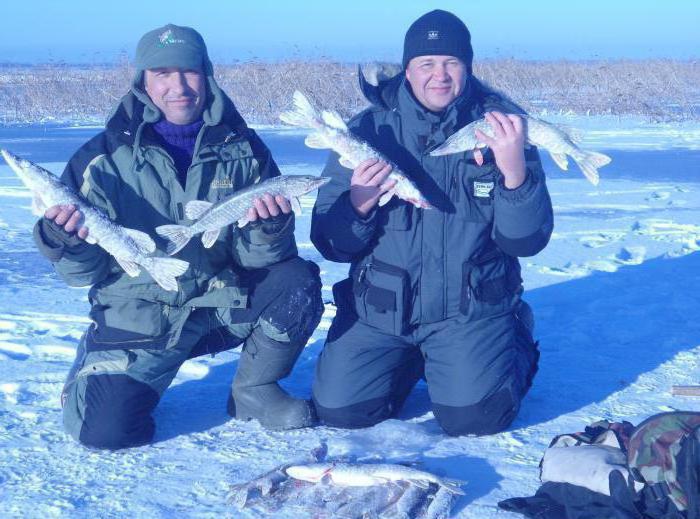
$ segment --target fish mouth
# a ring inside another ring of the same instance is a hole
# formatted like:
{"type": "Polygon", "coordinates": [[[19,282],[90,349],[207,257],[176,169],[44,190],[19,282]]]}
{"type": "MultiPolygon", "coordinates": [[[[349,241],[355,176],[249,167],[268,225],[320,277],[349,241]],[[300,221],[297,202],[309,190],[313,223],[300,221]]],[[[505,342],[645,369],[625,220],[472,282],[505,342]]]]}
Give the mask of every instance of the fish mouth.
{"type": "Polygon", "coordinates": [[[331,178],[329,177],[318,177],[318,178],[312,181],[312,189],[317,189],[330,182],[331,178]]]}

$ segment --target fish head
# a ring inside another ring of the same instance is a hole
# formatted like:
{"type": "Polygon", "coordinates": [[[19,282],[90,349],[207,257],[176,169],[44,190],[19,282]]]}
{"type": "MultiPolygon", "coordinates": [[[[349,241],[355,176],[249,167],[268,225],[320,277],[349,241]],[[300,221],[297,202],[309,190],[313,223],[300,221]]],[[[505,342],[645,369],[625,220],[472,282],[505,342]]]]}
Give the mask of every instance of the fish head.
{"type": "Polygon", "coordinates": [[[315,483],[320,482],[332,469],[334,465],[327,463],[316,463],[318,464],[298,465],[294,465],[286,468],[285,471],[287,475],[295,479],[315,483]]]}
{"type": "Polygon", "coordinates": [[[0,149],[0,153],[9,166],[29,189],[36,190],[40,188],[39,178],[41,178],[35,174],[43,173],[43,169],[34,164],[30,161],[17,156],[5,149],[0,149]]]}

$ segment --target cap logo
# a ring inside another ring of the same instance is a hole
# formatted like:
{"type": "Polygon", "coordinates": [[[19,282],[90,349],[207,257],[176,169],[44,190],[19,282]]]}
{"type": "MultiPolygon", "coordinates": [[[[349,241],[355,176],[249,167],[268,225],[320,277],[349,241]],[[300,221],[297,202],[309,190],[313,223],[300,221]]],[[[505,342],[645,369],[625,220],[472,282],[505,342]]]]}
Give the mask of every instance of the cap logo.
{"type": "Polygon", "coordinates": [[[176,39],[172,30],[169,29],[159,35],[160,46],[163,47],[173,44],[180,43],[185,43],[185,40],[181,39],[176,39]]]}
{"type": "Polygon", "coordinates": [[[439,31],[434,30],[432,31],[428,31],[427,35],[427,39],[430,40],[435,40],[439,39],[439,31]]]}

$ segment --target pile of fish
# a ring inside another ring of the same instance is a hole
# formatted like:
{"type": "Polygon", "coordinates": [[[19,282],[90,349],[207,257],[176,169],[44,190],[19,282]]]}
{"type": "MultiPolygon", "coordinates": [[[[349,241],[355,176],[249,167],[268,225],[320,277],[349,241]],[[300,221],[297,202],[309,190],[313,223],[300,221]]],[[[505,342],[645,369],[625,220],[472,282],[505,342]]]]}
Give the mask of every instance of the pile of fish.
{"type": "Polygon", "coordinates": [[[323,518],[433,518],[449,518],[456,496],[464,494],[459,481],[442,478],[410,466],[381,463],[358,463],[321,461],[326,452],[323,447],[313,452],[313,459],[299,464],[284,464],[248,482],[231,486],[230,501],[240,509],[246,508],[266,514],[323,518]]]}
{"type": "MultiPolygon", "coordinates": [[[[580,138],[576,132],[568,132],[548,122],[527,115],[517,114],[524,120],[526,128],[526,143],[547,150],[556,164],[563,170],[568,170],[568,154],[578,165],[586,178],[594,185],[599,184],[599,177],[597,169],[611,162],[611,158],[601,153],[583,150],[575,142],[580,138]]],[[[491,138],[494,134],[491,125],[484,119],[480,119],[465,126],[449,137],[442,145],[430,152],[430,156],[439,156],[473,150],[487,146],[478,140],[475,134],[475,130],[479,130],[491,138]]]]}
{"type": "Polygon", "coordinates": [[[373,158],[381,160],[392,165],[392,170],[388,178],[396,182],[395,187],[383,195],[378,202],[380,206],[386,205],[394,195],[420,208],[427,209],[432,207],[412,181],[397,166],[366,142],[351,133],[340,115],[336,112],[328,110],[318,111],[303,93],[296,91],[293,96],[294,109],[280,114],[280,119],[287,124],[313,130],[305,139],[305,143],[309,148],[324,149],[332,149],[340,155],[340,165],[354,170],[362,161],[373,158]]]}

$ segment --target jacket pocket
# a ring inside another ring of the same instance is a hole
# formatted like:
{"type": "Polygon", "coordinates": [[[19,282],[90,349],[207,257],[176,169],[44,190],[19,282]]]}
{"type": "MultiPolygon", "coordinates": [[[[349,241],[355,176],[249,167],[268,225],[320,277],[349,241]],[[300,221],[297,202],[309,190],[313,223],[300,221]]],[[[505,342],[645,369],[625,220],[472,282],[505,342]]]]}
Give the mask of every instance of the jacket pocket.
{"type": "Polygon", "coordinates": [[[460,307],[461,313],[474,320],[496,315],[513,310],[516,306],[522,292],[522,280],[520,274],[520,269],[516,259],[505,254],[496,248],[476,258],[465,262],[462,267],[462,287],[460,307]]]}
{"type": "Polygon", "coordinates": [[[401,335],[405,333],[407,328],[407,319],[409,284],[408,272],[403,269],[372,258],[370,263],[363,266],[358,270],[353,281],[353,288],[357,315],[366,323],[385,332],[396,335],[401,335]]]}
{"type": "Polygon", "coordinates": [[[500,174],[494,163],[488,162],[482,166],[478,166],[466,160],[460,160],[456,169],[456,173],[451,182],[450,191],[450,198],[455,205],[457,214],[470,222],[491,222],[493,218],[493,206],[496,184],[500,174]]]}
{"type": "Polygon", "coordinates": [[[394,197],[388,204],[383,207],[379,208],[378,220],[379,226],[394,230],[405,231],[411,229],[411,220],[412,206],[406,201],[394,197]]]}
{"type": "Polygon", "coordinates": [[[86,344],[88,351],[137,348],[142,349],[164,349],[168,341],[168,319],[169,307],[157,302],[135,299],[124,300],[116,299],[107,304],[93,304],[89,315],[93,322],[88,331],[86,344]]]}

